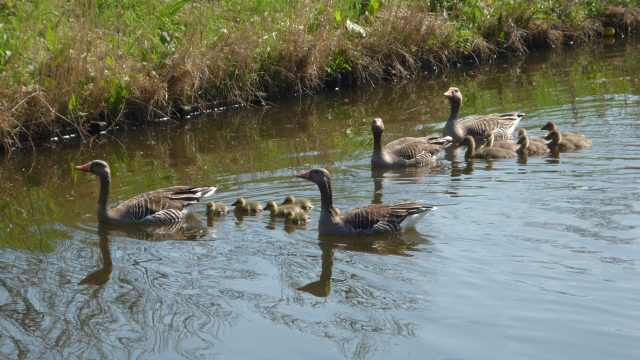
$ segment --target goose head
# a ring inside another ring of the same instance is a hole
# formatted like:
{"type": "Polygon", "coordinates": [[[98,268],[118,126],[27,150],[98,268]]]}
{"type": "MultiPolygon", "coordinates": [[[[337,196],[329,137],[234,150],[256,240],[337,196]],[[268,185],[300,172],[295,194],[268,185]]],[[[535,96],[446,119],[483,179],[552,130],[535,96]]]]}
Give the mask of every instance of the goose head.
{"type": "MultiPolygon", "coordinates": [[[[527,134],[526,131],[526,129],[521,135],[519,131],[519,135],[517,143],[517,144],[522,146],[523,148],[527,148],[529,145],[529,139],[527,134]]],[[[520,129],[523,130],[524,130],[524,129],[520,129]]]]}
{"type": "Polygon", "coordinates": [[[296,199],[294,196],[290,195],[287,195],[284,200],[280,205],[290,205],[295,203],[296,199]]]}
{"type": "Polygon", "coordinates": [[[207,212],[209,212],[213,210],[215,206],[214,202],[210,201],[206,203],[206,208],[207,212]]]}
{"type": "Polygon", "coordinates": [[[450,87],[443,95],[451,101],[456,101],[461,102],[462,100],[462,96],[461,92],[458,88],[454,87],[450,87]]]}
{"type": "Polygon", "coordinates": [[[101,160],[94,160],[85,164],[76,166],[75,169],[80,171],[89,172],[100,177],[110,177],[110,167],[105,161],[101,160]]]}
{"type": "Polygon", "coordinates": [[[550,131],[557,130],[556,124],[550,121],[549,120],[541,129],[541,130],[545,130],[550,131]]]}
{"type": "Polygon", "coordinates": [[[384,131],[384,124],[381,118],[374,118],[371,125],[371,131],[375,134],[382,134],[384,131]]]}
{"type": "Polygon", "coordinates": [[[524,128],[520,128],[518,131],[518,138],[519,138],[524,135],[528,135],[526,129],[524,128]]]}
{"type": "Polygon", "coordinates": [[[278,208],[278,206],[275,201],[268,201],[263,209],[263,210],[268,211],[276,212],[278,208]]]}
{"type": "Polygon", "coordinates": [[[314,183],[319,184],[330,183],[331,179],[330,175],[328,171],[322,168],[316,168],[309,171],[302,173],[296,175],[296,177],[314,182],[314,183]]]}
{"type": "Polygon", "coordinates": [[[234,203],[230,204],[233,206],[240,207],[244,207],[246,204],[246,200],[244,198],[240,197],[241,198],[237,198],[234,203]]]}

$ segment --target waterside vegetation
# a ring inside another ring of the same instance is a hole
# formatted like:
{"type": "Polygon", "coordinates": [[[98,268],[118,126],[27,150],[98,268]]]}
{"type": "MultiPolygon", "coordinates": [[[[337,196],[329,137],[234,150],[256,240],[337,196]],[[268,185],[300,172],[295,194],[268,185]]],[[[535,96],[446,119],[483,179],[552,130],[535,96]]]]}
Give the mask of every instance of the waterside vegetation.
{"type": "Polygon", "coordinates": [[[70,2],[55,0],[36,2],[0,0],[0,149],[14,149],[73,133],[85,138],[94,129],[134,126],[151,120],[230,105],[267,101],[278,97],[312,93],[328,87],[372,84],[416,75],[422,71],[436,71],[464,61],[486,61],[496,56],[510,54],[521,55],[532,49],[585,42],[607,35],[627,36],[640,30],[640,2],[636,0],[577,1],[535,0],[531,2],[508,0],[442,0],[426,1],[404,0],[362,0],[287,2],[282,0],[192,1],[177,0],[148,2],[103,0],[94,2],[70,2]]]}

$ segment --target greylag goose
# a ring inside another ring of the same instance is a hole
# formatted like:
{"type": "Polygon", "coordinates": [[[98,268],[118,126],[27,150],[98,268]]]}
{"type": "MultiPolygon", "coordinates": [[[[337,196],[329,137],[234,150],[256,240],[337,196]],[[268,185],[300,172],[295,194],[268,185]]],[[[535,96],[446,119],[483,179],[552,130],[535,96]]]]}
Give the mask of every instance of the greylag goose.
{"type": "Polygon", "coordinates": [[[560,132],[560,131],[554,122],[549,121],[540,129],[542,130],[546,130],[550,132],[555,130],[561,133],[561,137],[564,139],[575,138],[585,139],[587,138],[583,135],[579,133],[571,132],[560,132]]]}
{"type": "Polygon", "coordinates": [[[285,217],[285,212],[289,210],[295,211],[296,210],[302,210],[299,206],[291,204],[287,205],[277,205],[275,201],[268,201],[263,209],[265,211],[270,211],[271,215],[271,216],[278,217],[285,217]]]}
{"type": "Polygon", "coordinates": [[[227,205],[220,203],[214,203],[213,201],[209,201],[206,205],[206,215],[209,216],[217,216],[226,215],[229,211],[229,209],[227,205]]]}
{"type": "Polygon", "coordinates": [[[436,163],[436,157],[437,153],[448,146],[449,142],[445,139],[434,139],[407,137],[395,140],[383,148],[381,144],[381,138],[384,131],[384,125],[382,119],[376,117],[372,122],[371,128],[374,139],[374,148],[371,160],[371,165],[375,167],[404,167],[432,165],[436,163]]]}
{"type": "Polygon", "coordinates": [[[557,130],[551,130],[545,138],[550,141],[547,145],[550,151],[555,153],[559,152],[563,152],[576,150],[580,150],[591,146],[591,141],[585,138],[577,137],[564,138],[562,134],[557,130]]]}
{"type": "Polygon", "coordinates": [[[318,187],[321,195],[321,208],[318,228],[321,235],[349,236],[368,235],[374,235],[397,232],[412,227],[431,210],[435,210],[435,207],[414,202],[409,202],[394,204],[376,204],[368,205],[349,210],[342,215],[338,215],[334,210],[332,199],[331,178],[328,170],[318,168],[296,175],[296,177],[314,182],[318,187]]]}
{"type": "Polygon", "coordinates": [[[308,213],[302,209],[298,208],[299,209],[286,209],[284,212],[285,223],[292,224],[305,224],[310,222],[310,217],[308,213]]]}
{"type": "Polygon", "coordinates": [[[314,208],[313,204],[310,200],[302,198],[297,198],[291,195],[287,196],[286,196],[284,200],[281,204],[282,205],[296,205],[303,209],[304,210],[308,211],[313,209],[314,208]]]}
{"type": "MultiPolygon", "coordinates": [[[[515,151],[520,155],[537,155],[546,153],[550,152],[546,142],[540,142],[538,141],[532,142],[528,136],[526,132],[519,131],[520,135],[517,144],[521,145],[515,151]]],[[[524,130],[523,128],[519,130],[524,130]]]]}
{"type": "Polygon", "coordinates": [[[461,146],[466,146],[467,148],[465,155],[465,159],[475,158],[486,159],[507,158],[514,157],[517,155],[515,151],[494,147],[484,147],[479,149],[475,149],[475,139],[471,136],[465,136],[459,144],[461,146]]]}
{"type": "Polygon", "coordinates": [[[241,197],[242,198],[237,198],[235,202],[230,205],[235,206],[234,210],[236,213],[243,214],[255,214],[259,213],[263,211],[263,207],[259,202],[253,201],[248,201],[241,197]]]}
{"type": "Polygon", "coordinates": [[[203,187],[175,186],[143,193],[122,203],[113,209],[107,205],[110,190],[111,174],[108,164],[101,160],[95,160],[83,165],[76,166],[75,170],[89,172],[97,176],[100,180],[100,193],[98,203],[98,219],[100,223],[117,225],[150,224],[161,224],[179,221],[189,212],[194,209],[192,205],[205,201],[218,189],[214,186],[203,187]]]}
{"type": "Polygon", "coordinates": [[[462,94],[458,88],[452,87],[443,95],[449,99],[451,108],[450,115],[445,125],[443,135],[452,137],[453,141],[458,142],[462,141],[465,136],[473,136],[478,142],[484,138],[484,134],[486,130],[491,130],[496,140],[505,140],[510,138],[516,127],[521,119],[526,114],[519,112],[514,112],[498,114],[478,115],[469,116],[461,119],[457,119],[462,105],[462,94]]]}
{"type": "Polygon", "coordinates": [[[487,130],[485,133],[485,138],[486,140],[485,147],[492,147],[504,149],[512,151],[517,151],[515,150],[519,147],[515,144],[510,142],[504,141],[495,141],[494,135],[492,131],[487,130]]]}

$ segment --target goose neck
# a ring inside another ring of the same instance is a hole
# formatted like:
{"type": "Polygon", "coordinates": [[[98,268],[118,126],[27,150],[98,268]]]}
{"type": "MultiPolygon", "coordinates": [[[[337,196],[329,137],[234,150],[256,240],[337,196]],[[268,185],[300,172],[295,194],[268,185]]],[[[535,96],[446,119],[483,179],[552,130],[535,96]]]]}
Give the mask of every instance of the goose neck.
{"type": "Polygon", "coordinates": [[[110,190],[110,180],[111,182],[110,174],[107,173],[100,176],[100,192],[98,202],[98,215],[99,219],[105,219],[109,217],[109,211],[107,203],[108,201],[110,190]]]}

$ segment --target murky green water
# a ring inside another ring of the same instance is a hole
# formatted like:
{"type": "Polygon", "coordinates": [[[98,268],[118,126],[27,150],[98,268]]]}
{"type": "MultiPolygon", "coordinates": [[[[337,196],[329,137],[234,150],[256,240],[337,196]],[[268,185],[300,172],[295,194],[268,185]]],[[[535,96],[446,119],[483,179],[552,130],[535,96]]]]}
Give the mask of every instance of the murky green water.
{"type": "Polygon", "coordinates": [[[0,160],[0,358],[151,358],[155,359],[248,358],[433,358],[640,359],[640,81],[640,45],[616,45],[543,54],[471,70],[463,69],[425,80],[362,91],[339,91],[313,98],[292,99],[265,110],[239,110],[172,125],[163,124],[118,135],[0,160]],[[183,226],[162,237],[145,232],[98,228],[95,211],[99,184],[92,175],[72,171],[73,165],[100,158],[108,161],[113,171],[113,204],[144,191],[175,184],[219,184],[218,200],[229,204],[238,196],[265,201],[293,194],[320,200],[315,186],[292,175],[322,164],[332,172],[336,206],[344,210],[362,204],[420,199],[440,208],[420,222],[415,232],[367,241],[320,241],[316,227],[319,205],[307,227],[289,228],[264,216],[237,219],[232,215],[208,224],[203,210],[183,226]],[[372,144],[369,128],[372,117],[383,117],[386,127],[384,140],[436,132],[448,115],[448,106],[441,94],[452,84],[463,89],[463,115],[518,110],[529,114],[521,123],[534,136],[546,121],[555,120],[563,129],[585,133],[595,144],[588,151],[562,154],[560,158],[530,157],[526,165],[513,160],[465,163],[460,152],[449,154],[439,168],[371,173],[369,162],[372,144]]]}

